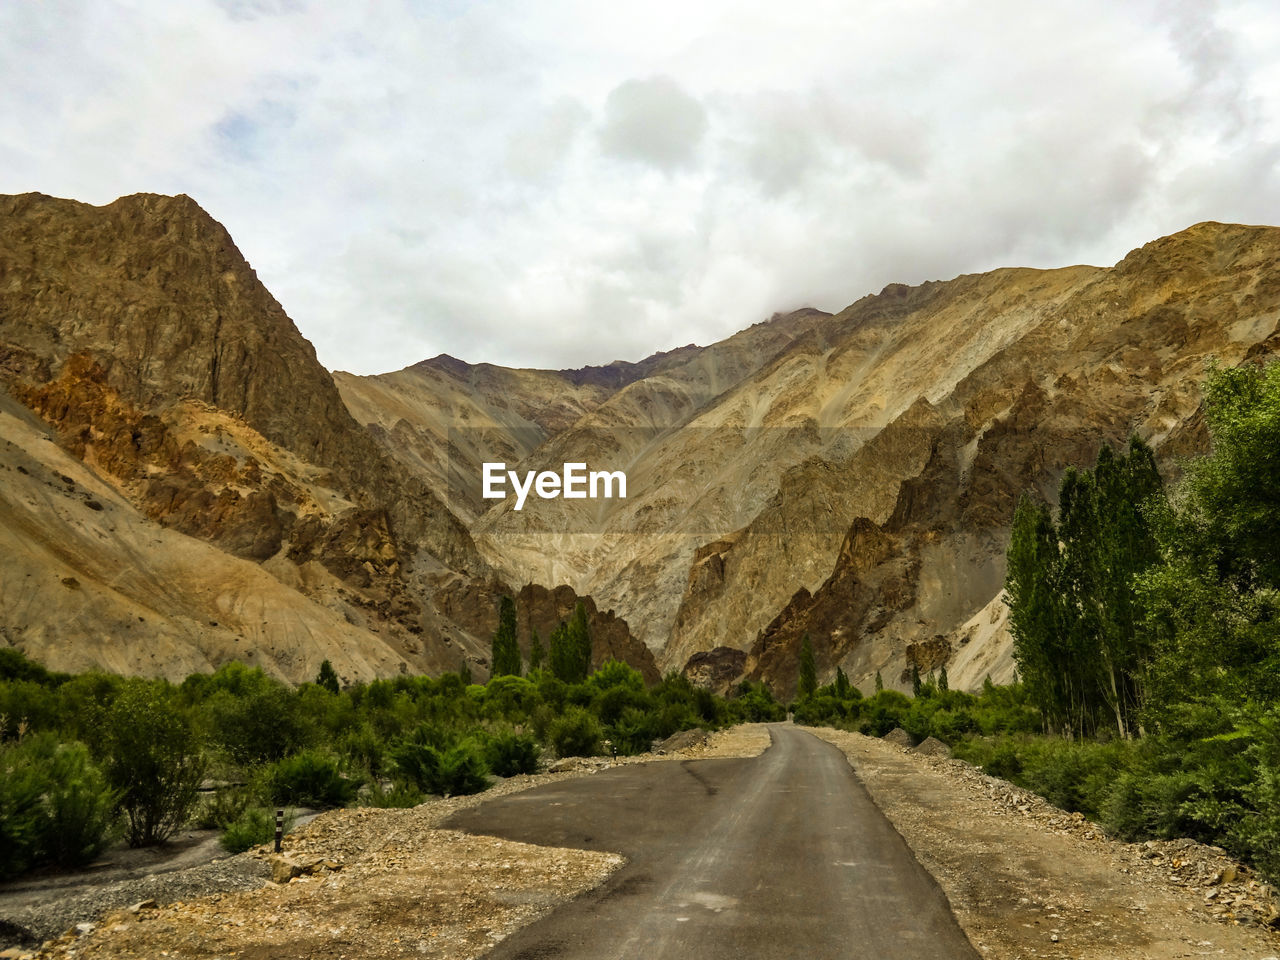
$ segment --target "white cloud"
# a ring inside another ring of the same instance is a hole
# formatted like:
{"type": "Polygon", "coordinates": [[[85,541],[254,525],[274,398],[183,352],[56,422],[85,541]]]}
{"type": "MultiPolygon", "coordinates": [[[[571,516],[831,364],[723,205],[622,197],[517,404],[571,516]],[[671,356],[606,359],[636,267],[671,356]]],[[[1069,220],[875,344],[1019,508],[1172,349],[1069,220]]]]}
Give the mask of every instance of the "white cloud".
{"type": "Polygon", "coordinates": [[[11,4],[0,7],[0,192],[35,190],[102,203],[131,191],[188,192],[222,221],[327,364],[367,373],[396,368],[440,352],[507,364],[557,366],[596,363],[723,336],[773,312],[807,303],[834,310],[891,281],[918,282],[997,266],[1115,261],[1134,246],[1202,219],[1280,222],[1280,14],[1267,2],[1038,5],[1012,2],[853,4],[836,0],[611,3],[562,0],[345,5],[262,0],[11,4]]]}
{"type": "Polygon", "coordinates": [[[609,93],[604,106],[604,121],[599,134],[604,152],[621,158],[641,161],[668,172],[692,165],[700,142],[707,129],[706,110],[669,77],[655,77],[644,80],[628,79],[609,93]]]}

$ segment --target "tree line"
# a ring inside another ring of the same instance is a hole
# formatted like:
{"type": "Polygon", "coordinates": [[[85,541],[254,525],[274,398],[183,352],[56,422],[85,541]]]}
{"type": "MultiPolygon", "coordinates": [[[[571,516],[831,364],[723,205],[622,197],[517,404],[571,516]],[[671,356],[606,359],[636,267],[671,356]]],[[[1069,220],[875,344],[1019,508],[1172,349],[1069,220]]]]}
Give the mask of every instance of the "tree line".
{"type": "Polygon", "coordinates": [[[9,877],[46,862],[74,866],[89,862],[118,838],[138,847],[162,842],[185,825],[219,829],[227,850],[238,851],[271,839],[274,807],[411,806],[431,796],[483,791],[498,777],[537,772],[548,757],[639,754],[679,730],[785,718],[785,711],[762,685],[745,684],[721,698],[673,673],[651,687],[628,665],[611,660],[591,672],[589,627],[582,606],[553,634],[549,664],[532,663],[523,677],[507,643],[514,640],[514,606],[502,603],[494,647],[509,658],[486,684],[472,684],[464,669],[436,677],[405,676],[343,686],[329,662],[322,663],[313,682],[290,686],[240,663],[230,662],[211,674],[193,674],[180,683],[95,672],[73,675],[53,673],[11,648],[0,648],[0,872],[9,877]]]}

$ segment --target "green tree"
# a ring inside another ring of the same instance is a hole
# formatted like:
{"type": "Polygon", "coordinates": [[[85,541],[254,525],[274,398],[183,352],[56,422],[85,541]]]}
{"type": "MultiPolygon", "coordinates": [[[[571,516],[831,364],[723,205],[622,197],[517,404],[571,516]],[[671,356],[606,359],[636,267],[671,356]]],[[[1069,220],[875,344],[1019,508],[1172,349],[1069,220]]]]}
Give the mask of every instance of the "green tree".
{"type": "Polygon", "coordinates": [[[837,666],[836,676],[834,683],[834,690],[836,697],[842,700],[850,699],[851,693],[851,685],[846,674],[841,667],[837,666]]]}
{"type": "Polygon", "coordinates": [[[882,675],[880,670],[877,670],[875,675],[874,684],[874,692],[878,694],[884,690],[884,685],[882,675]]]}
{"type": "Polygon", "coordinates": [[[815,693],[817,687],[816,664],[810,635],[806,632],[802,639],[799,662],[798,697],[803,698],[811,696],[815,693]]]}
{"type": "Polygon", "coordinates": [[[583,602],[579,600],[568,625],[568,635],[569,645],[575,659],[578,679],[585,679],[592,671],[592,645],[587,616],[583,602]]]}
{"type": "Polygon", "coordinates": [[[1056,589],[1059,561],[1057,533],[1049,507],[1024,492],[1015,511],[1007,557],[1005,596],[1010,610],[1009,622],[1018,670],[1033,702],[1039,705],[1049,726],[1065,725],[1067,709],[1064,669],[1065,653],[1059,632],[1060,604],[1056,589]]]}
{"type": "Polygon", "coordinates": [[[529,673],[543,668],[546,655],[540,636],[536,628],[532,628],[529,662],[529,673]]]}
{"type": "Polygon", "coordinates": [[[327,690],[331,693],[336,694],[340,693],[339,680],[337,674],[329,660],[325,658],[320,666],[315,682],[317,686],[327,690]]]}
{"type": "Polygon", "coordinates": [[[107,714],[105,737],[108,781],[120,794],[120,804],[127,819],[127,839],[132,847],[161,843],[185,822],[197,799],[197,791],[207,767],[188,717],[176,707],[162,682],[133,680],[127,682],[107,714]]]}
{"type": "Polygon", "coordinates": [[[521,675],[521,658],[517,638],[517,616],[514,601],[509,596],[503,595],[500,601],[499,612],[499,625],[492,638],[491,676],[521,675]]]}
{"type": "Polygon", "coordinates": [[[1280,552],[1274,547],[1280,540],[1280,362],[1267,365],[1212,370],[1206,386],[1206,418],[1212,438],[1212,454],[1188,463],[1173,497],[1155,513],[1155,532],[1163,562],[1140,580],[1144,637],[1153,654],[1149,698],[1156,718],[1168,724],[1183,703],[1206,703],[1215,714],[1222,703],[1280,703],[1280,552]]]}
{"type": "Polygon", "coordinates": [[[1162,496],[1162,484],[1150,449],[1135,435],[1123,457],[1103,444],[1093,470],[1068,469],[1061,480],[1057,522],[1048,508],[1025,493],[1015,513],[1007,560],[1006,597],[1019,672],[1050,727],[1082,736],[1111,721],[1122,738],[1130,736],[1141,704],[1151,647],[1139,626],[1134,594],[1136,579],[1159,558],[1148,515],[1162,496]]]}
{"type": "Polygon", "coordinates": [[[577,659],[574,654],[568,634],[568,626],[562,620],[552,632],[549,641],[549,663],[551,672],[556,679],[566,683],[578,682],[577,659]]]}
{"type": "Polygon", "coordinates": [[[550,642],[550,664],[553,674],[565,683],[581,683],[590,673],[592,645],[584,604],[579,601],[568,623],[562,622],[552,634],[550,642]]]}

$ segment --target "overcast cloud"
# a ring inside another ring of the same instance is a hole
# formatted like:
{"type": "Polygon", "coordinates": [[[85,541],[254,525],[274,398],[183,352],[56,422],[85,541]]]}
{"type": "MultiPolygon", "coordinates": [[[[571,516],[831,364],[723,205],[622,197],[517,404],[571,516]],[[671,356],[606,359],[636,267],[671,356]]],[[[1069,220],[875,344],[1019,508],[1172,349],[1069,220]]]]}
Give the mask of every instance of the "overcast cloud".
{"type": "Polygon", "coordinates": [[[365,373],[393,370],[444,351],[473,362],[559,367],[634,358],[689,342],[708,343],[779,311],[809,304],[833,311],[893,281],[915,283],[1008,265],[1111,264],[1137,245],[1205,219],[1280,224],[1280,10],[1273,3],[955,2],[728,2],[391,2],[344,4],[260,0],[46,3],[0,5],[0,193],[34,190],[100,204],[132,192],[189,193],[224,225],[329,367],[365,373]]]}

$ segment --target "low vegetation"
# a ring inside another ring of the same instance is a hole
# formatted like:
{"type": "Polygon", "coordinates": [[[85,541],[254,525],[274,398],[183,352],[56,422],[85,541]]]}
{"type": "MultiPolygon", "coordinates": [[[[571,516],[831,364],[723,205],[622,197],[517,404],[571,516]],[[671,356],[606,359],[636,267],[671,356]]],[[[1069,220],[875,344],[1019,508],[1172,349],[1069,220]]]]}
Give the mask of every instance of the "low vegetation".
{"type": "Polygon", "coordinates": [[[745,684],[729,698],[716,697],[675,674],[650,687],[626,664],[609,662],[588,676],[586,618],[578,614],[555,632],[543,667],[521,675],[518,650],[513,657],[510,610],[503,607],[499,640],[505,671],[481,686],[458,673],[382,680],[341,687],[330,664],[321,665],[315,682],[292,688],[240,663],[230,663],[213,673],[192,675],[180,684],[95,673],[74,676],[49,672],[12,649],[0,650],[0,871],[9,876],[42,864],[80,865],[89,861],[117,837],[137,846],[161,843],[186,824],[220,829],[226,849],[236,852],[271,839],[275,807],[411,806],[432,795],[455,795],[485,790],[496,778],[536,772],[547,756],[627,755],[649,750],[653,743],[689,727],[716,728],[745,720],[785,719],[786,712],[761,685],[745,684]]]}

